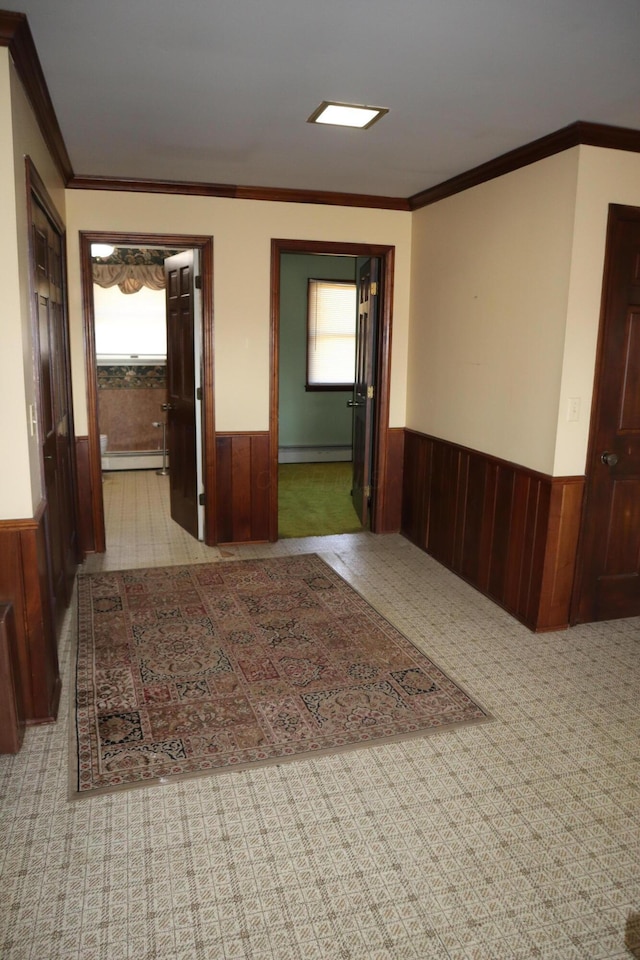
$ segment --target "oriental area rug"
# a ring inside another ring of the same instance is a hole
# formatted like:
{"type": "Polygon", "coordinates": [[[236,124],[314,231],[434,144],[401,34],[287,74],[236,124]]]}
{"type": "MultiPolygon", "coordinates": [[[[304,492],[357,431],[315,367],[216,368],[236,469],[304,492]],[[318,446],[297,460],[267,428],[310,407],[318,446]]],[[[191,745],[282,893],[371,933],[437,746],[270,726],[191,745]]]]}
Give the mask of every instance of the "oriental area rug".
{"type": "Polygon", "coordinates": [[[488,714],[316,554],[278,558],[220,561],[212,563],[79,575],[78,580],[78,642],[75,723],[77,752],[73,758],[72,793],[79,796],[188,776],[283,761],[419,735],[487,718],[488,714]]]}

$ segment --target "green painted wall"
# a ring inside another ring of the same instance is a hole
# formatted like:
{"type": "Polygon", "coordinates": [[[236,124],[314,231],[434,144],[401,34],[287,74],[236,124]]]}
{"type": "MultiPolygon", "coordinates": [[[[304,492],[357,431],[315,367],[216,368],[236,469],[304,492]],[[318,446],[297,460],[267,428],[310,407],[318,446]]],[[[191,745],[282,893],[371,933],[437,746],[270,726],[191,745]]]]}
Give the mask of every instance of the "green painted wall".
{"type": "Polygon", "coordinates": [[[338,257],[302,254],[283,254],[281,260],[279,391],[279,447],[298,446],[352,445],[352,411],[346,404],[351,395],[351,391],[309,392],[305,390],[306,368],[306,340],[307,284],[309,278],[332,280],[355,280],[356,259],[352,257],[338,257]]]}

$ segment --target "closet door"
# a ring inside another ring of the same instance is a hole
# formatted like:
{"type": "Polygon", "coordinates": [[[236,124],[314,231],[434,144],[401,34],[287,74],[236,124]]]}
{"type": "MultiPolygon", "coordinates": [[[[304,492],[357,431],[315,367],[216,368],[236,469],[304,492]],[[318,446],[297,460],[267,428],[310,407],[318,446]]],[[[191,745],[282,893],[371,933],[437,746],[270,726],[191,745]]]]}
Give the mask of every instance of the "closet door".
{"type": "Polygon", "coordinates": [[[54,608],[54,621],[57,625],[70,601],[78,556],[75,456],[72,410],[68,334],[65,301],[63,236],[60,229],[47,213],[39,196],[32,191],[31,201],[36,338],[35,372],[38,385],[38,416],[45,494],[47,504],[46,519],[50,581],[54,608]]]}

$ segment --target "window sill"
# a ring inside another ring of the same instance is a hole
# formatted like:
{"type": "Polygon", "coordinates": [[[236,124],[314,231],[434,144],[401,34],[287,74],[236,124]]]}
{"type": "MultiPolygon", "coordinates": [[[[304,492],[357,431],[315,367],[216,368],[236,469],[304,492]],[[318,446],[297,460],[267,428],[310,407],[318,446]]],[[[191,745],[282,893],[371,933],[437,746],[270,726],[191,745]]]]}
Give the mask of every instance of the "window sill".
{"type": "Polygon", "coordinates": [[[354,384],[305,384],[305,392],[353,392],[354,384]]]}

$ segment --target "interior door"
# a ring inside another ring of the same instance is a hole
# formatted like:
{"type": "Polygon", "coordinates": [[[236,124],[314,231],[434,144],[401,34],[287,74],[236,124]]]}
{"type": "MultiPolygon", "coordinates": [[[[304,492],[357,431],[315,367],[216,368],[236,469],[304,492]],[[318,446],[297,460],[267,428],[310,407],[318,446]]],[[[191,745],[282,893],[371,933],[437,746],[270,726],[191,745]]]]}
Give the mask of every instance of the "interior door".
{"type": "Polygon", "coordinates": [[[63,238],[54,226],[36,196],[32,195],[32,216],[36,334],[37,349],[35,362],[38,393],[38,416],[47,512],[46,523],[48,538],[50,581],[57,622],[70,602],[78,557],[77,520],[75,485],[75,457],[72,413],[69,350],[64,293],[63,254],[63,238]]]}
{"type": "Polygon", "coordinates": [[[576,623],[640,615],[640,208],[612,206],[610,210],[599,353],[599,369],[596,378],[583,526],[579,563],[576,623]]]}
{"type": "Polygon", "coordinates": [[[379,261],[374,258],[363,263],[358,269],[357,292],[358,312],[356,330],[356,366],[353,399],[349,402],[353,409],[353,468],[352,495],[355,509],[363,526],[369,526],[371,497],[375,386],[375,360],[379,290],[379,261]]]}
{"type": "Polygon", "coordinates": [[[198,538],[198,484],[196,422],[196,380],[194,342],[194,313],[195,287],[194,250],[187,250],[166,259],[164,263],[166,287],[167,341],[167,446],[169,462],[170,506],[172,519],[193,536],[198,538]]]}

